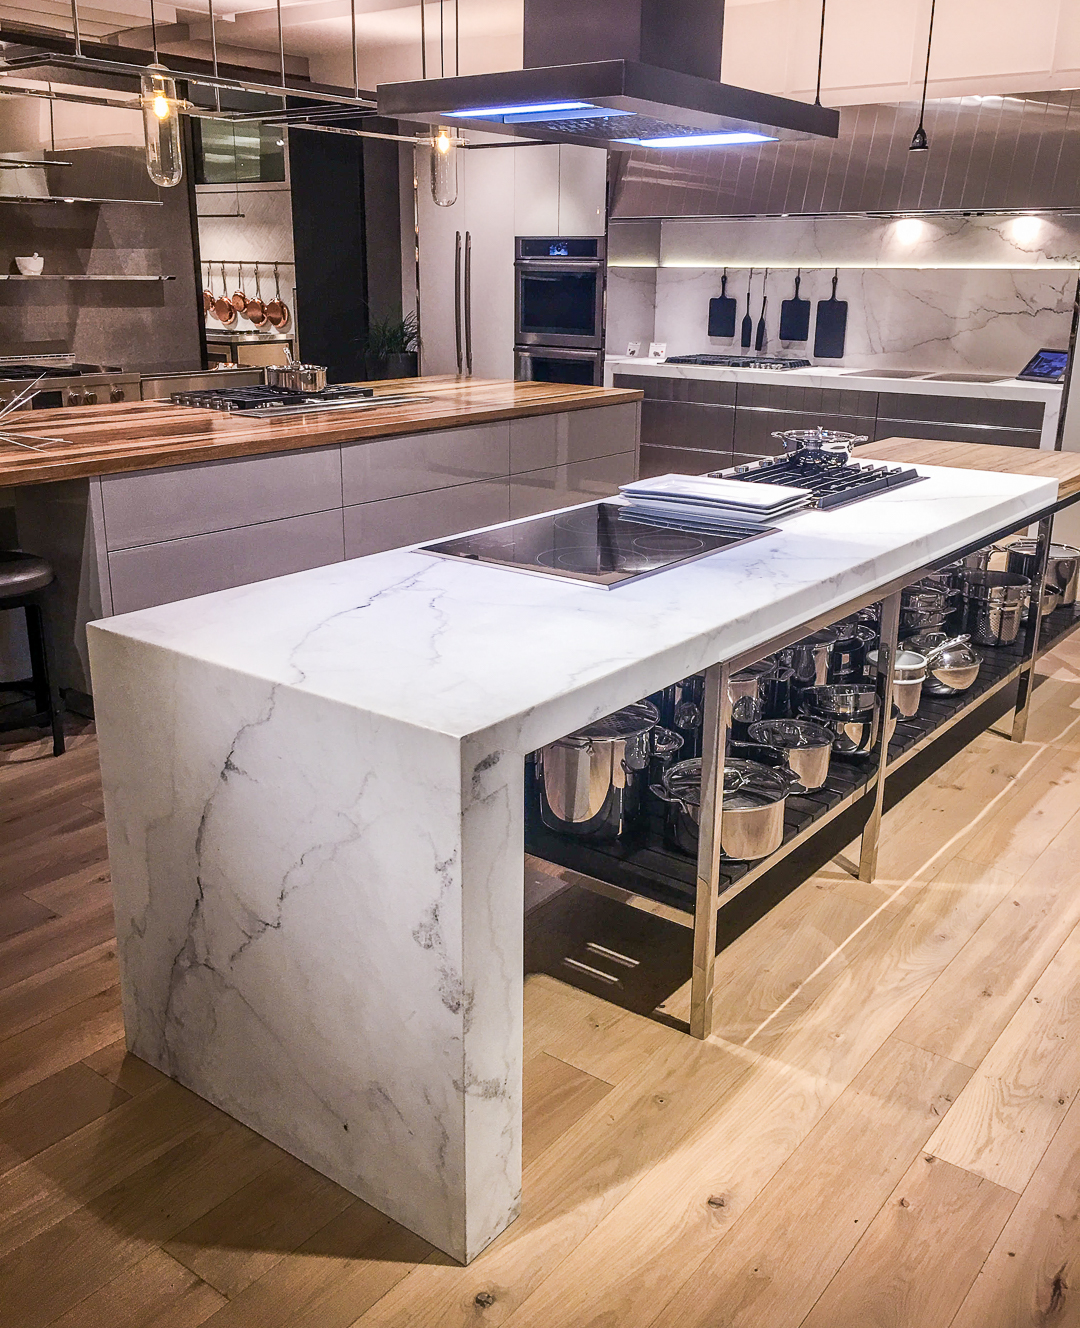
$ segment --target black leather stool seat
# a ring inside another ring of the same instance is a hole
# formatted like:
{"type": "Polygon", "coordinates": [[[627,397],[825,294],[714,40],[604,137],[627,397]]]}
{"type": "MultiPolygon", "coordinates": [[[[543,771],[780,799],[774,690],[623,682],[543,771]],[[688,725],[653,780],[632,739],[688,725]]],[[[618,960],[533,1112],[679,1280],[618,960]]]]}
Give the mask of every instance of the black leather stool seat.
{"type": "Polygon", "coordinates": [[[0,550],[0,605],[6,599],[17,598],[41,590],[53,581],[54,575],[51,565],[44,559],[21,551],[0,550]]]}

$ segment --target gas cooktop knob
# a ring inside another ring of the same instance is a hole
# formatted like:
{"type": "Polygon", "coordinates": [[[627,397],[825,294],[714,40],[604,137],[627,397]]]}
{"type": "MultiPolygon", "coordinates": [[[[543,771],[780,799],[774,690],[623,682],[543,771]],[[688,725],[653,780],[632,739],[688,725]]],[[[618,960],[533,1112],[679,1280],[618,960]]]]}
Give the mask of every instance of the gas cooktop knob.
{"type": "Polygon", "coordinates": [[[97,404],[98,400],[97,392],[92,390],[86,390],[83,394],[83,404],[88,405],[92,405],[97,404]]]}
{"type": "Polygon", "coordinates": [[[67,406],[76,406],[81,404],[81,395],[77,390],[72,390],[67,393],[67,406]]]}
{"type": "Polygon", "coordinates": [[[115,385],[110,388],[110,401],[113,403],[123,402],[125,399],[125,394],[122,386],[115,385]]]}

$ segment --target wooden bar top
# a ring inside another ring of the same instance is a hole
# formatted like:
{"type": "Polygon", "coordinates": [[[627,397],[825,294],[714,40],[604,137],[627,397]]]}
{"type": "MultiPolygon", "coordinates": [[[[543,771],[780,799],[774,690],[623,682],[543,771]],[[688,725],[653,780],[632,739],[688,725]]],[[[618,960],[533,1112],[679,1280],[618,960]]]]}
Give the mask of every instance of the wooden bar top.
{"type": "Polygon", "coordinates": [[[18,433],[41,451],[0,440],[0,488],[306,448],[638,401],[641,391],[506,380],[461,379],[447,376],[385,381],[375,384],[375,396],[408,393],[430,400],[272,420],[254,420],[239,414],[174,405],[166,400],[12,413],[0,423],[0,432],[18,433]]]}
{"type": "Polygon", "coordinates": [[[1059,498],[1066,498],[1080,493],[1080,453],[1051,451],[985,444],[902,438],[889,438],[855,448],[856,455],[867,459],[999,472],[1053,478],[1059,480],[1059,498]]]}

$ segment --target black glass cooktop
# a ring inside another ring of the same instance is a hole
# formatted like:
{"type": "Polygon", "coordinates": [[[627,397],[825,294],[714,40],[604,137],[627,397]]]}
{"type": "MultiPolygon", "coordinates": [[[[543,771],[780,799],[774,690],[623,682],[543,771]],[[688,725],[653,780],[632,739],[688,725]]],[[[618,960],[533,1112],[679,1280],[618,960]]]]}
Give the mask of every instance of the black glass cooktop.
{"type": "Polygon", "coordinates": [[[422,546],[424,550],[442,556],[500,566],[530,573],[567,578],[611,588],[774,532],[775,528],[724,520],[707,531],[685,529],[628,515],[628,509],[613,502],[600,502],[579,508],[525,519],[487,530],[422,546]]]}

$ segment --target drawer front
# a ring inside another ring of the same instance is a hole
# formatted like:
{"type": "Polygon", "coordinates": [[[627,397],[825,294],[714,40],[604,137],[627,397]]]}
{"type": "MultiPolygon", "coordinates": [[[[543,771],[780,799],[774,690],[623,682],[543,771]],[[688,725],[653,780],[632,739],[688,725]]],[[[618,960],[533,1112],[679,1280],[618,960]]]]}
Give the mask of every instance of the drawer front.
{"type": "Polygon", "coordinates": [[[1002,429],[983,425],[917,421],[884,418],[878,417],[874,441],[890,438],[913,438],[935,440],[946,442],[980,443],[1027,448],[1039,448],[1041,432],[1018,429],[1002,429]]]}
{"type": "Polygon", "coordinates": [[[509,515],[508,500],[508,481],[480,482],[346,507],[344,514],[345,556],[351,558],[446,537],[473,529],[506,521],[509,515]]]}
{"type": "Polygon", "coordinates": [[[639,403],[635,402],[510,421],[510,472],[514,474],[604,457],[634,450],[637,444],[640,415],[639,403]]]}
{"type": "Polygon", "coordinates": [[[773,432],[795,429],[810,429],[820,426],[873,438],[874,417],[861,417],[840,415],[828,416],[810,412],[780,411],[764,408],[742,406],[735,412],[734,451],[759,457],[780,455],[784,451],[782,442],[772,437],[773,432]]]}
{"type": "Polygon", "coordinates": [[[341,506],[341,472],[339,448],[329,447],[102,477],[101,485],[107,549],[121,549],[337,508],[341,506]]]}
{"type": "Polygon", "coordinates": [[[108,559],[114,614],[128,612],[330,564],[344,559],[341,509],[296,517],[112,552],[108,559]]]}
{"type": "Polygon", "coordinates": [[[1040,402],[989,399],[961,396],[943,396],[901,393],[880,393],[877,414],[879,419],[935,422],[962,425],[970,424],[1038,431],[1042,428],[1044,405],[1040,402]]]}
{"type": "MultiPolygon", "coordinates": [[[[765,383],[738,383],[737,405],[813,414],[815,416],[874,416],[877,393],[852,389],[818,387],[783,381],[784,373],[777,373],[777,381],[765,383]]],[[[830,422],[829,427],[840,427],[830,422]]]]}
{"type": "Polygon", "coordinates": [[[510,484],[510,519],[517,519],[580,503],[609,498],[616,494],[619,485],[634,480],[635,452],[626,452],[613,456],[543,469],[512,477],[510,484]]]}
{"type": "Polygon", "coordinates": [[[509,423],[494,424],[422,434],[383,438],[366,443],[343,444],[341,448],[342,482],[345,505],[364,503],[507,476],[509,472],[509,423]]]}
{"type": "Polygon", "coordinates": [[[640,451],[638,478],[645,479],[668,473],[698,475],[730,467],[733,463],[732,453],[727,450],[720,452],[663,447],[647,447],[643,445],[640,451]]]}
{"type": "Polygon", "coordinates": [[[613,374],[613,386],[644,391],[646,401],[652,400],[693,402],[699,404],[732,405],[736,403],[737,385],[734,380],[642,376],[613,374]]]}
{"type": "Polygon", "coordinates": [[[713,406],[687,402],[643,402],[641,441],[643,447],[673,447],[729,453],[732,447],[735,428],[736,411],[730,406],[713,406]]]}

